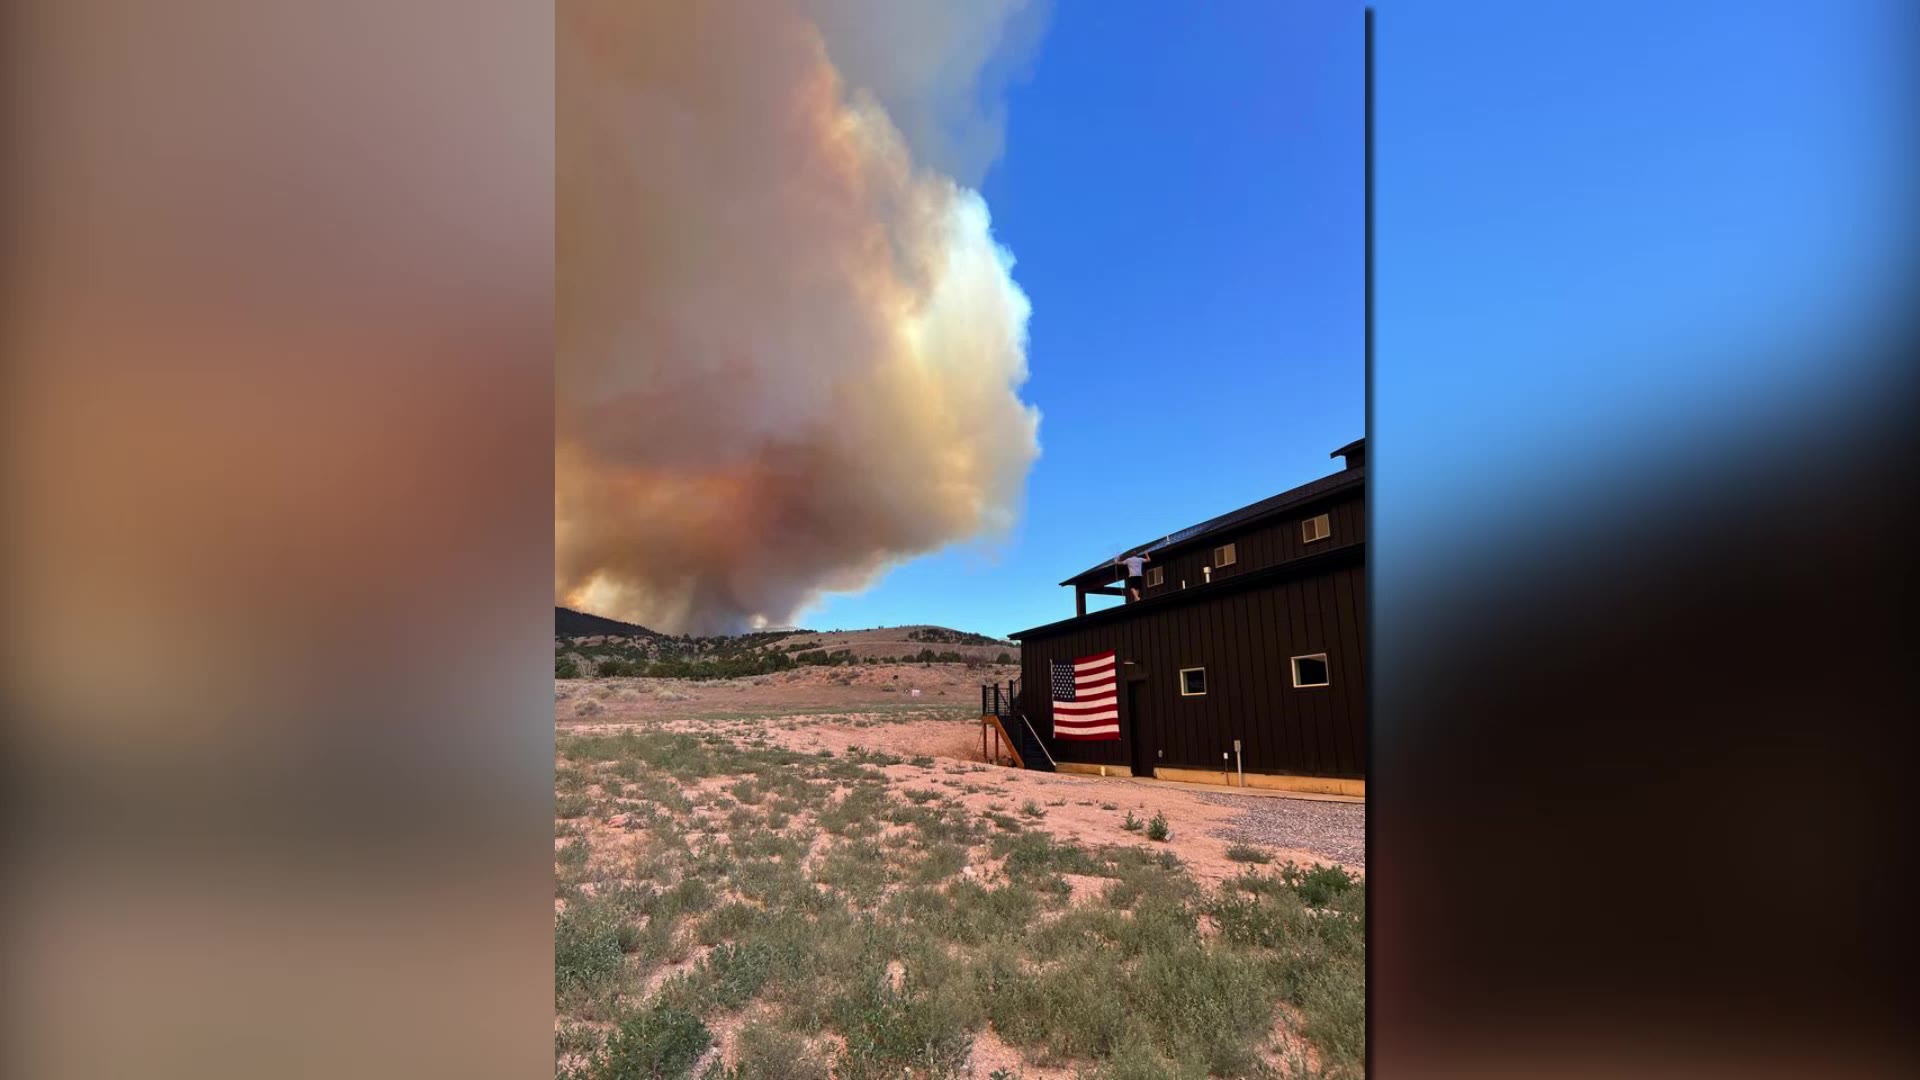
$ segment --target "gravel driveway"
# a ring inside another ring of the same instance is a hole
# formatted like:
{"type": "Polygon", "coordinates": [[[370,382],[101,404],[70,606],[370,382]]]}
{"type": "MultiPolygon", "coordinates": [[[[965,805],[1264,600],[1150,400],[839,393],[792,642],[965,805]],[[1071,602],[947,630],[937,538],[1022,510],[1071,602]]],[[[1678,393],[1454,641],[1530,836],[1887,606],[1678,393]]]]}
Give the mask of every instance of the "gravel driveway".
{"type": "Polygon", "coordinates": [[[1201,801],[1213,805],[1240,809],[1241,813],[1212,834],[1223,839],[1273,847],[1301,849],[1323,855],[1351,869],[1365,870],[1365,804],[1275,797],[1246,796],[1205,792],[1196,794],[1201,801]]]}

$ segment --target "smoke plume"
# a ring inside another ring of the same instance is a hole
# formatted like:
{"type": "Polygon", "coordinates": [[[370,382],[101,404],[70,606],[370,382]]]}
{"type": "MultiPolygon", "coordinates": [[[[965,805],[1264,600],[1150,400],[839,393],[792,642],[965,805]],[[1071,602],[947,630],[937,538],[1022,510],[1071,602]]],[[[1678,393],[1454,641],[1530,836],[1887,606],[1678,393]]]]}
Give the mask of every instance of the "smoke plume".
{"type": "Polygon", "coordinates": [[[1009,527],[1037,452],[1038,412],[1022,402],[1029,302],[1011,277],[1012,257],[993,242],[986,203],[955,176],[976,180],[999,148],[998,89],[1036,38],[1043,13],[1023,2],[850,4],[844,0],[703,0],[699,3],[568,0],[559,5],[557,185],[556,602],[674,632],[720,632],[788,621],[824,591],[859,590],[895,562],[1009,527]]]}

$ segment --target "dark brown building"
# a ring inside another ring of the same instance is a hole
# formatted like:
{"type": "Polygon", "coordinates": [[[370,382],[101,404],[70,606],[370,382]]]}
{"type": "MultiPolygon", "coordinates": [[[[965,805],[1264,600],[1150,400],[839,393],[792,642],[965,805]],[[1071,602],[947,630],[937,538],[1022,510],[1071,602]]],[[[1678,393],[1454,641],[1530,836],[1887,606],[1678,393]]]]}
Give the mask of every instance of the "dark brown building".
{"type": "Polygon", "coordinates": [[[1365,440],[1357,440],[1333,453],[1346,461],[1341,471],[1131,550],[1150,554],[1142,600],[1088,613],[1087,595],[1125,595],[1118,567],[1104,562],[1062,582],[1076,592],[1076,617],[1020,631],[1022,676],[1012,692],[987,695],[983,711],[998,713],[1009,740],[1031,767],[1127,773],[1173,779],[1260,786],[1364,794],[1366,749],[1365,652],[1365,440]],[[1119,740],[1075,741],[1054,738],[1050,665],[1109,652],[1117,653],[1119,740]]]}

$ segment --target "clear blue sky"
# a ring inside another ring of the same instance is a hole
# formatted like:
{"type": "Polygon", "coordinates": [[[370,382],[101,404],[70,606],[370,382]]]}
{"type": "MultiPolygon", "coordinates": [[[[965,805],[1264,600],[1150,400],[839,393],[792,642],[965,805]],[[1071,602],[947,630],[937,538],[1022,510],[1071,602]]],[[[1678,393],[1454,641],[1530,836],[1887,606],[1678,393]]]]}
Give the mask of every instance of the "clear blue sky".
{"type": "Polygon", "coordinates": [[[815,629],[929,622],[998,635],[1072,615],[1073,596],[1057,582],[1118,551],[1334,471],[1329,452],[1363,433],[1363,6],[1345,3],[1106,4],[1060,0],[1026,79],[1010,90],[1005,152],[983,183],[997,238],[1017,259],[1014,276],[1033,302],[1026,399],[1041,409],[1040,452],[1017,528],[1003,543],[957,548],[903,565],[862,595],[836,595],[801,619],[815,629]]]}
{"type": "MultiPolygon", "coordinates": [[[[1486,536],[1632,505],[1632,493],[1690,468],[1724,469],[1725,445],[1768,446],[1876,391],[1886,373],[1869,357],[1890,313],[1909,309],[1916,117],[1910,52],[1920,6],[1909,0],[1706,0],[1678,5],[1512,3],[1381,4],[1376,26],[1376,328],[1369,571],[1381,615],[1428,577],[1487,547],[1486,536]]],[[[1659,524],[1618,521],[1622,534],[1659,524]]],[[[1696,491],[1710,499],[1715,481],[1702,477],[1696,491]]]]}

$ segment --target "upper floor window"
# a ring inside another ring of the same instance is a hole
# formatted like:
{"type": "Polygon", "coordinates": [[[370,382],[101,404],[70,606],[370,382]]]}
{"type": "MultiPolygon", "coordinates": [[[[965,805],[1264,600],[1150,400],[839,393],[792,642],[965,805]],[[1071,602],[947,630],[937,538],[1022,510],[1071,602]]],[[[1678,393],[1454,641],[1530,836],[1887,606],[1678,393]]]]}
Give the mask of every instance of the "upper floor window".
{"type": "Polygon", "coordinates": [[[1164,567],[1148,567],[1144,575],[1144,586],[1148,588],[1156,587],[1164,583],[1164,567]]]}
{"type": "Polygon", "coordinates": [[[1237,562],[1237,544],[1229,543],[1215,548],[1213,554],[1213,568],[1219,568],[1231,565],[1237,562]]]}
{"type": "Polygon", "coordinates": [[[1292,657],[1292,679],[1294,688],[1321,687],[1330,685],[1326,653],[1321,653],[1292,657]]]}
{"type": "Polygon", "coordinates": [[[1321,514],[1302,522],[1302,537],[1304,544],[1326,539],[1330,536],[1330,520],[1328,514],[1321,514]]]}
{"type": "Polygon", "coordinates": [[[1180,679],[1179,687],[1181,696],[1204,696],[1206,692],[1206,674],[1204,668],[1193,668],[1181,669],[1179,673],[1180,679]]]}

